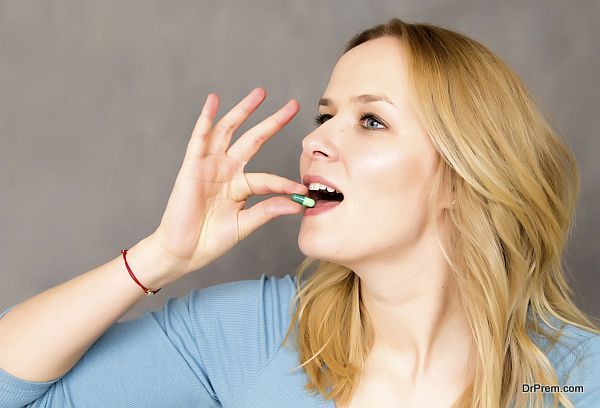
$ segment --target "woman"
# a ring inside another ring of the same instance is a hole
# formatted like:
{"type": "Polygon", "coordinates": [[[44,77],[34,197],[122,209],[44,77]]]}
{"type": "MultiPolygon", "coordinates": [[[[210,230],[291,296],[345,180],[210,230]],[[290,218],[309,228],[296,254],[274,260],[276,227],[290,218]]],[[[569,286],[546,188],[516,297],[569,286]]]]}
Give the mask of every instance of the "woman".
{"type": "Polygon", "coordinates": [[[1,406],[152,407],[222,406],[259,407],[436,407],[563,406],[591,407],[600,405],[600,330],[571,300],[571,292],[562,275],[560,259],[571,226],[579,190],[579,176],[574,156],[545,122],[519,78],[488,49],[461,34],[427,24],[410,24],[394,19],[352,37],[337,63],[319,105],[318,127],[304,138],[300,166],[302,184],[275,175],[242,172],[245,165],[268,139],[288,123],[300,108],[294,100],[230,144],[233,133],[266,98],[262,87],[254,90],[212,127],[220,100],[210,93],[194,130],[163,218],[155,232],[110,262],[8,309],[0,324],[0,398],[1,406]],[[163,308],[127,322],[114,322],[144,295],[212,262],[268,221],[282,214],[304,213],[298,243],[306,257],[295,277],[267,277],[212,286],[166,302],[163,308]],[[318,203],[309,210],[286,197],[273,197],[244,210],[249,195],[275,193],[308,195],[318,203]],[[534,385],[583,385],[583,392],[541,392],[534,385]],[[301,275],[318,259],[317,270],[305,281],[301,275]],[[312,191],[329,187],[330,193],[312,191]]]}

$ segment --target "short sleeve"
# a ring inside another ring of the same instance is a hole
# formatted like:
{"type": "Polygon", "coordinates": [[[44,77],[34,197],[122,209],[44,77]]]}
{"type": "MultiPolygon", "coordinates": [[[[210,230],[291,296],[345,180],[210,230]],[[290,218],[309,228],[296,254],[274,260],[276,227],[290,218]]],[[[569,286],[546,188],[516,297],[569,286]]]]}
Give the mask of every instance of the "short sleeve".
{"type": "Polygon", "coordinates": [[[288,306],[294,290],[293,280],[287,275],[283,278],[267,277],[264,273],[260,279],[235,281],[192,291],[184,297],[168,299],[161,309],[153,311],[144,310],[143,317],[113,324],[87,351],[73,368],[61,378],[42,383],[21,380],[0,369],[0,408],[24,407],[125,407],[129,408],[142,407],[172,408],[199,407],[211,408],[237,405],[277,352],[289,321],[288,306]]]}

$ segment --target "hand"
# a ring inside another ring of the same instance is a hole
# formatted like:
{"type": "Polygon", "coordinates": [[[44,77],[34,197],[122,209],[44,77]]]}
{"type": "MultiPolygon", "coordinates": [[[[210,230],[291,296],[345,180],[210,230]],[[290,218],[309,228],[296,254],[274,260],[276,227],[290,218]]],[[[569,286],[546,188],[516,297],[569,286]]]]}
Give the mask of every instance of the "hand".
{"type": "Polygon", "coordinates": [[[218,110],[219,98],[216,94],[209,94],[190,138],[183,163],[177,177],[160,224],[152,234],[155,241],[169,254],[186,265],[183,274],[199,269],[222,255],[268,221],[282,215],[300,213],[303,207],[286,197],[273,197],[258,203],[248,209],[244,208],[249,195],[308,193],[307,187],[292,180],[269,173],[244,173],[244,167],[266,141],[286,125],[299,110],[299,105],[293,98],[284,107],[243,134],[232,146],[228,148],[234,131],[253,113],[266,97],[266,92],[260,87],[255,89],[233,108],[213,128],[212,123],[218,110]]]}

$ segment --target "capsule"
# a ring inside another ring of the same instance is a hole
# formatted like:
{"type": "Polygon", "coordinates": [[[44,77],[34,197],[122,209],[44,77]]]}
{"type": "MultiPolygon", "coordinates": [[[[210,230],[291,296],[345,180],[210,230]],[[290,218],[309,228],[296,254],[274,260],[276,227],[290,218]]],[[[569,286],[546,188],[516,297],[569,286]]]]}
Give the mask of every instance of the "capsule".
{"type": "Polygon", "coordinates": [[[290,197],[291,200],[307,207],[311,207],[311,208],[315,206],[315,201],[311,198],[310,197],[299,194],[298,194],[293,193],[290,197]]]}

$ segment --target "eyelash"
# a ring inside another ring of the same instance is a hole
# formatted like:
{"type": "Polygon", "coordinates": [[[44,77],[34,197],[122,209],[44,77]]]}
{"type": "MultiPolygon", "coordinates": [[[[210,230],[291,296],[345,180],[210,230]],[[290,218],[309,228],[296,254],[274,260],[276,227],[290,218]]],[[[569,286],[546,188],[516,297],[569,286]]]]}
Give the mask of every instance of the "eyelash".
{"type": "MultiPolygon", "coordinates": [[[[362,114],[361,113],[360,121],[362,121],[369,118],[374,120],[380,124],[387,127],[384,122],[371,112],[366,112],[362,114]]],[[[325,114],[317,114],[314,119],[314,122],[317,127],[323,124],[325,117],[330,117],[333,115],[325,114]]],[[[368,130],[384,130],[382,129],[371,129],[365,128],[368,130]]]]}

